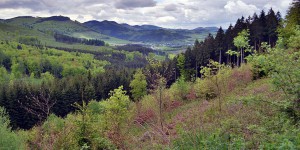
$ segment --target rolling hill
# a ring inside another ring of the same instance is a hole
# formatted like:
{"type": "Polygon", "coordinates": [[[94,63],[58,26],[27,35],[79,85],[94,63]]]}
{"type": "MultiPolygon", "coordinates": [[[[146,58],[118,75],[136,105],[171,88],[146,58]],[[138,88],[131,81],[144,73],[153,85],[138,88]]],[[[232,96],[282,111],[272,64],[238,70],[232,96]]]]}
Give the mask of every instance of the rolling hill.
{"type": "Polygon", "coordinates": [[[101,34],[91,29],[84,26],[79,22],[75,21],[72,21],[70,18],[62,16],[55,16],[43,18],[39,17],[24,16],[22,17],[17,17],[10,19],[4,20],[3,22],[9,25],[22,27],[28,29],[37,31],[50,35],[54,35],[52,34],[57,33],[71,36],[79,38],[92,39],[97,39],[105,41],[109,43],[116,44],[125,44],[129,43],[129,42],[125,40],[121,40],[116,38],[101,34]]]}
{"type": "Polygon", "coordinates": [[[83,23],[85,26],[90,28],[103,34],[122,39],[136,42],[151,43],[167,43],[171,42],[175,44],[179,41],[182,43],[183,42],[186,44],[193,43],[196,38],[201,39],[209,33],[213,34],[217,31],[217,27],[210,27],[204,28],[202,27],[191,30],[183,29],[169,29],[151,25],[140,25],[142,26],[137,25],[133,26],[126,24],[119,24],[116,22],[112,21],[108,21],[106,20],[101,22],[93,20],[94,21],[90,21],[83,23]]]}
{"type": "MultiPolygon", "coordinates": [[[[82,49],[82,45],[78,44],[66,44],[57,42],[53,36],[59,34],[82,39],[96,39],[104,41],[111,45],[140,44],[159,50],[165,50],[176,51],[184,49],[194,43],[195,39],[203,40],[209,33],[215,34],[218,28],[214,27],[200,27],[192,30],[182,29],[169,29],[151,25],[136,25],[122,24],[112,21],[98,21],[94,20],[83,23],[71,20],[69,17],[61,16],[43,17],[21,16],[13,18],[0,20],[1,27],[0,31],[9,35],[8,37],[17,39],[21,36],[32,36],[36,37],[44,44],[54,47],[62,47],[71,48],[75,46],[82,49]]],[[[84,49],[95,49],[95,47],[88,47],[84,46],[84,49]]],[[[0,39],[4,38],[4,33],[3,35],[0,39]]],[[[4,39],[7,39],[6,35],[4,39]]]]}

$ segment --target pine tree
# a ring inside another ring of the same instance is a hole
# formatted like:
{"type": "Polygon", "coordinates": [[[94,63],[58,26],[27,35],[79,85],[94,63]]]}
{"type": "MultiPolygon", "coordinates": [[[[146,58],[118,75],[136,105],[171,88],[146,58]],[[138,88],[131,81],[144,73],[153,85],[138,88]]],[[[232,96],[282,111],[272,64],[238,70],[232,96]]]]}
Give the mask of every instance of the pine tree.
{"type": "Polygon", "coordinates": [[[267,16],[266,17],[267,28],[268,44],[273,47],[274,45],[275,47],[275,42],[277,41],[278,37],[277,32],[276,32],[278,25],[279,27],[279,23],[278,21],[275,13],[272,8],[269,11],[267,16]]]}

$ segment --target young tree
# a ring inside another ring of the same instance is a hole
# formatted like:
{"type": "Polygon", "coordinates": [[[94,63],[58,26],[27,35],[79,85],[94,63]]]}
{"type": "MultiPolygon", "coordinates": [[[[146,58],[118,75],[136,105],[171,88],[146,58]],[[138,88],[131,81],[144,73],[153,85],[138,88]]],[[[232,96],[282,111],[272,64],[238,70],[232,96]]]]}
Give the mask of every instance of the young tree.
{"type": "Polygon", "coordinates": [[[205,78],[209,80],[210,80],[214,87],[217,95],[218,97],[219,107],[219,111],[223,110],[222,109],[222,102],[224,99],[225,94],[226,96],[227,91],[227,87],[226,87],[228,83],[227,80],[229,77],[229,70],[228,72],[229,67],[224,65],[225,64],[220,64],[217,62],[211,60],[207,67],[203,67],[201,71],[200,72],[203,76],[205,78]]]}
{"type": "Polygon", "coordinates": [[[240,53],[232,50],[230,49],[225,53],[228,54],[230,56],[236,56],[236,60],[237,58],[236,62],[236,66],[238,66],[239,62],[239,59],[240,53]]]}
{"type": "Polygon", "coordinates": [[[165,88],[166,83],[165,78],[161,77],[160,77],[158,81],[158,87],[157,89],[158,95],[159,111],[159,121],[161,128],[162,132],[163,130],[163,124],[164,120],[163,115],[163,92],[165,88]]]}
{"type": "Polygon", "coordinates": [[[245,48],[249,47],[248,46],[249,38],[249,30],[245,30],[241,31],[239,34],[238,32],[238,36],[234,38],[234,45],[238,48],[240,49],[241,63],[244,63],[244,58],[245,52],[244,54],[245,50],[244,52],[245,48]]]}
{"type": "Polygon", "coordinates": [[[3,107],[0,107],[0,135],[1,133],[0,140],[0,149],[25,149],[25,145],[23,140],[22,137],[19,136],[13,132],[12,133],[10,126],[9,128],[10,122],[9,117],[6,111],[3,107]]]}
{"type": "Polygon", "coordinates": [[[118,147],[123,147],[123,141],[122,137],[121,129],[125,123],[125,121],[127,118],[129,113],[128,109],[130,102],[129,96],[125,94],[127,92],[123,90],[123,86],[120,86],[120,87],[110,92],[110,98],[109,98],[105,101],[101,102],[102,107],[103,105],[104,111],[104,119],[106,122],[108,130],[112,136],[113,140],[118,147]]]}
{"type": "Polygon", "coordinates": [[[84,146],[85,145],[89,146],[91,145],[91,141],[89,136],[90,134],[89,130],[90,126],[90,122],[88,114],[88,105],[84,102],[86,101],[82,101],[82,105],[81,106],[78,102],[74,103],[73,107],[77,108],[79,113],[81,116],[81,120],[77,122],[78,128],[79,126],[78,137],[78,143],[80,146],[84,146]]]}
{"type": "Polygon", "coordinates": [[[177,60],[177,65],[180,71],[180,74],[183,78],[187,78],[185,77],[186,75],[185,64],[186,63],[185,56],[186,55],[180,54],[179,53],[177,60]]]}
{"type": "Polygon", "coordinates": [[[136,73],[134,74],[134,78],[131,82],[130,84],[131,90],[132,95],[135,102],[136,102],[137,107],[137,111],[139,114],[140,110],[140,104],[139,102],[142,97],[147,94],[147,86],[146,77],[143,73],[141,69],[138,69],[136,73]]]}

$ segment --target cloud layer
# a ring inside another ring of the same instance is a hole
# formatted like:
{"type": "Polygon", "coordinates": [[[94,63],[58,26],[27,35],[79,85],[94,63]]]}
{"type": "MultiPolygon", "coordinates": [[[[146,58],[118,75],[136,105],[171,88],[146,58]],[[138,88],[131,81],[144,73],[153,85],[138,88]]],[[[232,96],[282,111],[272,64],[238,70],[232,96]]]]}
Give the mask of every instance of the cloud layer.
{"type": "Polygon", "coordinates": [[[242,15],[246,17],[253,14],[255,12],[259,13],[262,10],[268,11],[268,9],[272,7],[276,11],[280,11],[284,16],[292,0],[270,0],[266,1],[258,0],[182,0],[63,0],[65,1],[57,0],[0,0],[0,18],[3,19],[27,15],[45,17],[55,15],[63,15],[82,22],[90,20],[109,20],[116,21],[120,23],[126,23],[134,25],[151,24],[171,28],[195,28],[201,26],[223,26],[225,29],[230,23],[234,23],[242,15]]]}

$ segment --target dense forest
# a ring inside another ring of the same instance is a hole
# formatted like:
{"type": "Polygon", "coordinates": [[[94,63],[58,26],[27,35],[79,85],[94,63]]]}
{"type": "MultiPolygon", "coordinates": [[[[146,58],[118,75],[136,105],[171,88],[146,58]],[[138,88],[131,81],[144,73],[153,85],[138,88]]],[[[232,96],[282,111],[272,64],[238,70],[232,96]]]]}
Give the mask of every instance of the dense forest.
{"type": "Polygon", "coordinates": [[[77,38],[61,34],[55,33],[54,36],[55,40],[59,42],[69,43],[70,44],[79,43],[89,45],[100,46],[104,46],[105,44],[105,42],[100,40],[89,39],[85,39],[77,38]]]}
{"type": "MultiPolygon", "coordinates": [[[[300,114],[300,0],[294,0],[289,9],[285,18],[271,9],[267,13],[263,11],[247,18],[242,17],[238,19],[235,25],[230,25],[225,32],[221,26],[216,35],[209,34],[203,41],[196,40],[193,46],[173,58],[169,57],[166,53],[136,45],[117,46],[112,52],[48,46],[35,37],[31,36],[23,36],[14,40],[2,40],[0,46],[0,149],[183,149],[300,149],[300,132],[299,128],[300,114]]],[[[77,43],[85,45],[106,46],[102,40],[86,40],[65,35],[54,34],[55,40],[70,44],[77,43]]]]}

